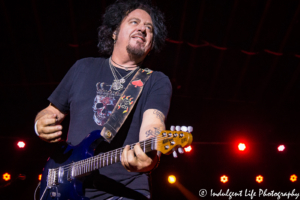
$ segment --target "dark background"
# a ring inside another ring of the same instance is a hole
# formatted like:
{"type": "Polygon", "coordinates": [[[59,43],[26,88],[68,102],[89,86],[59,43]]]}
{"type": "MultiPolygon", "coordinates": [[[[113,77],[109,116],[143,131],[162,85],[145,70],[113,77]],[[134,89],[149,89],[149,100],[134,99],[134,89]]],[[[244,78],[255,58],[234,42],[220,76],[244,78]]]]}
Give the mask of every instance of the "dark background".
{"type": "MultiPolygon", "coordinates": [[[[160,167],[153,172],[153,199],[187,199],[177,187],[167,183],[167,175],[175,174],[179,183],[197,197],[200,189],[213,190],[218,193],[221,189],[234,191],[254,189],[258,192],[259,188],[284,192],[295,190],[299,193],[299,180],[292,184],[288,178],[293,174],[300,175],[299,151],[300,71],[300,12],[300,2],[296,0],[282,1],[266,0],[152,0],[165,13],[169,33],[165,48],[159,55],[152,54],[144,66],[163,72],[170,77],[173,87],[173,95],[170,111],[166,123],[168,128],[172,125],[189,125],[194,126],[192,152],[181,155],[176,160],[171,156],[162,156],[160,167]],[[240,140],[246,142],[248,148],[242,153],[237,151],[237,145],[240,140]],[[220,176],[225,174],[230,177],[227,184],[220,183],[220,176]],[[260,184],[255,182],[255,177],[260,174],[264,176],[264,182],[260,184]],[[280,144],[286,144],[286,151],[279,153],[276,148],[280,144]]],[[[0,30],[1,60],[0,86],[1,110],[1,156],[0,175],[9,172],[14,180],[19,174],[26,174],[26,180],[16,180],[6,187],[4,181],[0,181],[0,199],[31,199],[44,165],[54,146],[41,141],[35,134],[33,128],[35,115],[49,104],[48,97],[75,61],[80,58],[97,56],[97,28],[101,23],[101,17],[106,7],[114,1],[109,0],[71,1],[17,1],[1,0],[0,30]],[[19,139],[26,142],[26,149],[18,149],[16,144],[19,139]]]]}

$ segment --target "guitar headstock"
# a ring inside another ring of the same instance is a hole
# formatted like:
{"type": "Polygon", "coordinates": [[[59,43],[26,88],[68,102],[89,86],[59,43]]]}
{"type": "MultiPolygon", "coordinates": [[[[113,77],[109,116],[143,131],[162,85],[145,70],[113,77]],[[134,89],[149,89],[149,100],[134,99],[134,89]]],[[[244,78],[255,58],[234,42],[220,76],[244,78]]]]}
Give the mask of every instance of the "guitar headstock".
{"type": "Polygon", "coordinates": [[[191,144],[193,139],[193,137],[191,133],[179,130],[176,127],[176,130],[167,130],[161,131],[161,132],[156,138],[156,150],[162,152],[160,153],[167,154],[172,153],[172,150],[176,150],[179,147],[184,147],[191,144]]]}

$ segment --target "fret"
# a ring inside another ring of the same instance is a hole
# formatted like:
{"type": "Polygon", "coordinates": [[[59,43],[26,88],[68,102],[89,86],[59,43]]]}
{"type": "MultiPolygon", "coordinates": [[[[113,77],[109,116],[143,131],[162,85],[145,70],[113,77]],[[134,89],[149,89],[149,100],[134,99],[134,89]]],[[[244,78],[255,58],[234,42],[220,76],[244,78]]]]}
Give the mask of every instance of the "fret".
{"type": "Polygon", "coordinates": [[[113,151],[110,156],[111,162],[112,165],[113,163],[113,151]]]}
{"type": "Polygon", "coordinates": [[[99,165],[97,164],[99,164],[98,160],[98,156],[97,155],[96,168],[99,169],[99,165]]]}
{"type": "Polygon", "coordinates": [[[108,164],[108,156],[107,154],[106,161],[106,167],[108,164]]]}
{"type": "Polygon", "coordinates": [[[121,148],[120,151],[120,155],[119,160],[121,161],[122,152],[123,148],[121,148]]]}
{"type": "Polygon", "coordinates": [[[101,168],[102,155],[101,157],[100,155],[99,164],[99,168],[101,168]]]}

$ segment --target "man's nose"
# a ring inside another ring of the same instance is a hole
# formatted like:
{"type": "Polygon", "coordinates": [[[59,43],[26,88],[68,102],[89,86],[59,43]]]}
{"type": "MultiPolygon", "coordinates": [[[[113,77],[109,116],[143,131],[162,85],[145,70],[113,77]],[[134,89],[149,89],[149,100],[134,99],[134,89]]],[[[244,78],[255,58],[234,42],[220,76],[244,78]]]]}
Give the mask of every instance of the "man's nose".
{"type": "Polygon", "coordinates": [[[145,34],[146,32],[146,26],[144,25],[139,25],[138,30],[143,33],[145,34]]]}

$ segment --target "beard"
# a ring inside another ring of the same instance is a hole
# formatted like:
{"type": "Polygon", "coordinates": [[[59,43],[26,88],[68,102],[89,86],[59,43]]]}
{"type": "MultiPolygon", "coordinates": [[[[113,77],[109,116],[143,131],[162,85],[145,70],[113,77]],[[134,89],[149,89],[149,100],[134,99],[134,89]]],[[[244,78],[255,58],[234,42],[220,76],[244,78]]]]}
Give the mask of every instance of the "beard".
{"type": "Polygon", "coordinates": [[[141,44],[137,43],[136,46],[131,46],[133,45],[128,44],[126,48],[128,54],[138,57],[141,57],[145,55],[145,52],[141,46],[141,44]]]}

